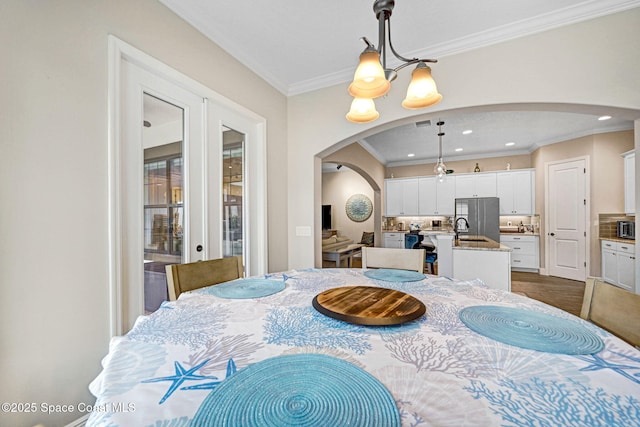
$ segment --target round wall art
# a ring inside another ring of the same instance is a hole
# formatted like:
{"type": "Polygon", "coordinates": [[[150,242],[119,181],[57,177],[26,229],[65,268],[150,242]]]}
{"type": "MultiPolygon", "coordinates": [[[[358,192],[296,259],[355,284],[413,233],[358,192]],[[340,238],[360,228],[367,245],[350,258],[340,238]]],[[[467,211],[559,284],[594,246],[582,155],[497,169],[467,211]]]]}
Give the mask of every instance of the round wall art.
{"type": "Polygon", "coordinates": [[[347,216],[353,221],[358,222],[362,222],[366,220],[371,216],[372,212],[372,203],[369,198],[365,195],[361,194],[353,194],[347,201],[345,207],[347,216]]]}

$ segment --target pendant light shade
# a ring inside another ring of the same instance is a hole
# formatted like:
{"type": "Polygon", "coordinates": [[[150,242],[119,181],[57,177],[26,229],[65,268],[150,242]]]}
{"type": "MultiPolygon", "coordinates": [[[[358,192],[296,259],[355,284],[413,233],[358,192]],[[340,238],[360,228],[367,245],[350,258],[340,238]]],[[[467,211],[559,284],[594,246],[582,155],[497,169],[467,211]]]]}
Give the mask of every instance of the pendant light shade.
{"type": "Polygon", "coordinates": [[[439,142],[439,157],[437,162],[434,167],[434,171],[439,181],[443,182],[446,175],[446,166],[443,161],[442,150],[442,136],[445,134],[441,131],[441,127],[444,123],[443,121],[439,121],[437,124],[439,128],[439,134],[438,132],[439,142]]]}
{"type": "Polygon", "coordinates": [[[376,98],[384,95],[391,89],[391,84],[386,78],[385,73],[380,61],[380,55],[375,49],[367,48],[360,56],[360,62],[355,72],[353,81],[348,88],[349,93],[353,96],[359,98],[376,98]]]}
{"type": "Polygon", "coordinates": [[[379,113],[377,111],[373,100],[369,98],[356,98],[352,102],[350,111],[346,116],[347,120],[357,123],[364,123],[369,122],[375,120],[379,117],[379,113]]]}
{"type": "Polygon", "coordinates": [[[438,93],[436,85],[431,75],[431,68],[421,61],[412,73],[412,79],[407,90],[407,94],[402,104],[403,107],[409,109],[418,109],[427,107],[436,104],[442,99],[442,95],[438,93]]]}

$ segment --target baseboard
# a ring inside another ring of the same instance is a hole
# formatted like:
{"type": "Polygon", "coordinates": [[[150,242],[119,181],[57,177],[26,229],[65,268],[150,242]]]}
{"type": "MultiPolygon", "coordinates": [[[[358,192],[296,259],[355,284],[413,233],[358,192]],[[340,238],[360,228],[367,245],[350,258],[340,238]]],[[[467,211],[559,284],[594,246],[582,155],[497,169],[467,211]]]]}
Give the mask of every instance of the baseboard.
{"type": "Polygon", "coordinates": [[[511,270],[517,272],[526,272],[540,274],[540,269],[536,268],[516,268],[512,267],[511,270]]]}
{"type": "Polygon", "coordinates": [[[86,423],[88,420],[90,414],[87,414],[82,417],[66,425],[65,427],[85,427],[86,423]]]}

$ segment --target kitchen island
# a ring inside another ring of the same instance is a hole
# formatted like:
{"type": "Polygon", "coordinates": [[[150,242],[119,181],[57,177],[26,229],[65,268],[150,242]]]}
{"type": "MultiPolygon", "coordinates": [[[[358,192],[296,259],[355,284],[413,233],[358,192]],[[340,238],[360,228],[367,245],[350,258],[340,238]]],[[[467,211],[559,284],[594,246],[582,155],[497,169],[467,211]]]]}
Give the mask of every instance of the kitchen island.
{"type": "Polygon", "coordinates": [[[464,280],[481,279],[488,287],[511,291],[511,248],[484,236],[465,235],[456,240],[448,236],[448,238],[437,236],[439,241],[438,248],[439,273],[443,275],[449,275],[453,278],[464,280]]]}

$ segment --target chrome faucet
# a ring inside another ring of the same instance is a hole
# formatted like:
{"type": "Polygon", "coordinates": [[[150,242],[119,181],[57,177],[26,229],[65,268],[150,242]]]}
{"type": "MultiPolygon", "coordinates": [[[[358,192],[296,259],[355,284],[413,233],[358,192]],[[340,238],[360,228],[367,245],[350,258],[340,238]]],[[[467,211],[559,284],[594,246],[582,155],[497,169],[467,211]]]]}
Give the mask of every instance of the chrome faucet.
{"type": "Polygon", "coordinates": [[[466,218],[464,217],[459,217],[454,221],[454,225],[455,239],[457,242],[459,239],[459,229],[458,224],[460,220],[463,220],[465,224],[466,229],[469,229],[469,224],[466,218]]]}

